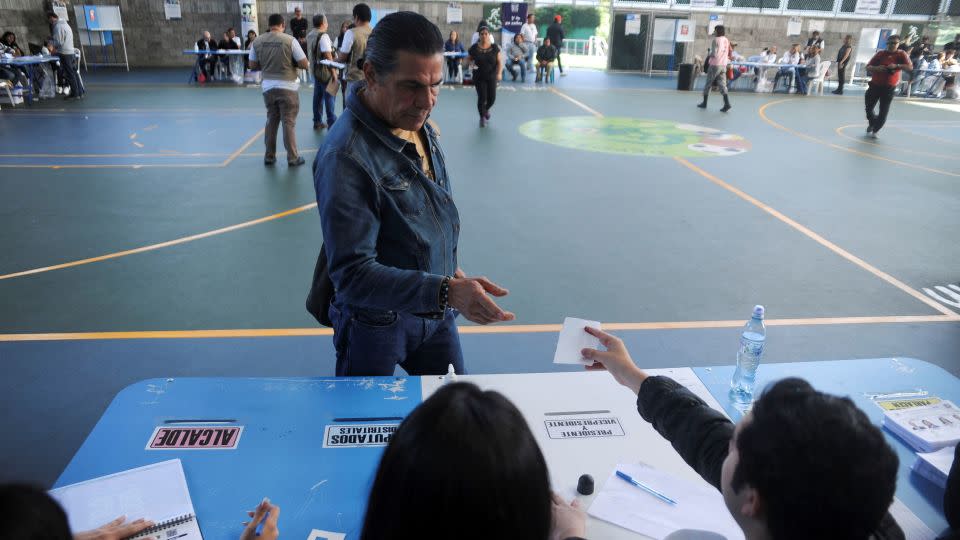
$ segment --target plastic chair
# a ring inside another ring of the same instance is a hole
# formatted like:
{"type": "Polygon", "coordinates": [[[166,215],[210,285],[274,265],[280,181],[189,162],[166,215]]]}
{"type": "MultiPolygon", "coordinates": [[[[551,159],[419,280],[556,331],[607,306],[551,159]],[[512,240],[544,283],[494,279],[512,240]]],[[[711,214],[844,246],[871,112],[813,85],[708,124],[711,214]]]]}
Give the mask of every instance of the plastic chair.
{"type": "Polygon", "coordinates": [[[824,80],[827,72],[832,63],[831,61],[822,61],[819,66],[817,76],[807,81],[807,95],[812,95],[815,84],[818,88],[819,95],[823,96],[824,90],[824,80]]]}
{"type": "Polygon", "coordinates": [[[15,107],[16,103],[13,98],[12,89],[12,85],[10,81],[3,79],[5,80],[0,80],[0,88],[6,92],[8,99],[13,107],[15,107]]]}

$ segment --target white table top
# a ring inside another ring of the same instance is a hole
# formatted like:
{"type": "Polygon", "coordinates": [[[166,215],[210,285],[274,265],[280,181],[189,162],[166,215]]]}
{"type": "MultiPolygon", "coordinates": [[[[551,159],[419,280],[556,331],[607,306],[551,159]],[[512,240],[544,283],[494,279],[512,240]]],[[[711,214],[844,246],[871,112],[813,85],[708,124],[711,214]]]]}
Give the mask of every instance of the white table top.
{"type": "MultiPolygon", "coordinates": [[[[562,373],[500,375],[467,375],[459,377],[459,381],[471,382],[486,390],[494,390],[503,394],[515,404],[525,417],[543,452],[550,471],[552,488],[567,500],[577,497],[587,509],[616,465],[642,462],[690,481],[709,486],[637,412],[636,398],[629,389],[622,387],[607,372],[562,373]],[[575,415],[546,416],[547,412],[610,411],[590,416],[614,416],[618,418],[625,434],[621,437],[570,439],[550,439],[544,421],[579,417],[575,415]],[[576,494],[577,479],[583,474],[591,474],[595,482],[595,493],[589,497],[576,494]],[[533,387],[550,391],[531,391],[533,387]]],[[[648,375],[666,375],[685,385],[714,408],[722,412],[720,405],[690,368],[648,369],[648,375]]],[[[587,537],[608,540],[648,538],[637,533],[588,516],[587,537]]],[[[443,384],[442,377],[422,377],[424,400],[443,384]]]]}
{"type": "Polygon", "coordinates": [[[212,50],[200,50],[186,49],[181,52],[185,55],[249,55],[250,50],[228,50],[224,49],[212,50]]]}

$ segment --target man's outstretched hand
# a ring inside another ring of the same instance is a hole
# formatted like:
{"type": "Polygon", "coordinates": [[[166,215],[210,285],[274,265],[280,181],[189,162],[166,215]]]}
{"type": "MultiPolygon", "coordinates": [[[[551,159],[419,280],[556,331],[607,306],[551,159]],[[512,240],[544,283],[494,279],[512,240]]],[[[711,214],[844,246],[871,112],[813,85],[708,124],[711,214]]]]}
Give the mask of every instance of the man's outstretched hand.
{"type": "Polygon", "coordinates": [[[465,277],[458,269],[458,275],[450,280],[448,298],[448,305],[456,309],[472,322],[484,325],[499,322],[511,321],[515,319],[515,314],[502,309],[490,297],[503,297],[508,295],[509,291],[497,285],[485,277],[465,277]]]}

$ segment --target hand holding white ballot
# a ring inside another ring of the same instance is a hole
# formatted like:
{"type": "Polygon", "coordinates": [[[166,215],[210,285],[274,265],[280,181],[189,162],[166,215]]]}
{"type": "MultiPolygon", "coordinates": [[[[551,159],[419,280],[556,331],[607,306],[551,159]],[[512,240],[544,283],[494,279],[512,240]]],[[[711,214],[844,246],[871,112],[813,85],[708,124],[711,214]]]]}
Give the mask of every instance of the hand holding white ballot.
{"type": "Polygon", "coordinates": [[[589,515],[659,540],[683,538],[723,538],[727,540],[743,540],[744,535],[727,509],[720,492],[711,486],[701,483],[694,483],[643,464],[620,464],[610,475],[588,510],[589,515]],[[617,476],[616,470],[622,471],[634,479],[676,501],[676,504],[669,504],[617,476]]]}
{"type": "Polygon", "coordinates": [[[601,323],[577,318],[567,317],[564,321],[559,337],[553,363],[558,364],[568,364],[591,365],[593,362],[583,358],[581,351],[586,348],[597,349],[600,345],[600,340],[584,331],[586,327],[601,329],[601,323]]]}

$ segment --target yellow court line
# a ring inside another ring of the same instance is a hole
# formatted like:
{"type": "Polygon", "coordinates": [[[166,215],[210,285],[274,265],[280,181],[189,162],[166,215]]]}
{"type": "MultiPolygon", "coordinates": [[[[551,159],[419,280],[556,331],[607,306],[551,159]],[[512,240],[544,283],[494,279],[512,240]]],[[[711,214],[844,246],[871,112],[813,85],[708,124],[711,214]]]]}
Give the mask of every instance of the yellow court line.
{"type": "MultiPolygon", "coordinates": [[[[919,133],[912,131],[900,126],[892,125],[891,128],[899,130],[909,134],[926,138],[939,142],[943,143],[954,144],[952,145],[960,144],[960,142],[953,140],[946,139],[927,134],[919,133]]],[[[952,125],[950,126],[944,126],[947,127],[955,127],[952,125]]],[[[916,127],[922,127],[921,125],[916,127]]]]}
{"type": "Polygon", "coordinates": [[[0,158],[88,158],[92,159],[97,158],[122,158],[145,157],[163,157],[172,158],[195,157],[214,157],[229,156],[228,152],[212,153],[169,153],[162,150],[158,153],[98,154],[0,154],[0,158]]]}
{"type": "Polygon", "coordinates": [[[550,92],[551,92],[566,100],[571,102],[581,108],[599,118],[603,118],[602,114],[581,102],[559,91],[554,88],[550,88],[550,92]]]}
{"type": "MultiPolygon", "coordinates": [[[[0,334],[0,342],[52,341],[73,340],[168,339],[235,338],[264,337],[330,336],[334,333],[328,328],[279,328],[275,329],[227,329],[163,331],[48,333],[0,334]]],[[[797,326],[820,325],[922,323],[933,322],[956,322],[956,318],[940,315],[926,316],[894,316],[774,319],[768,319],[764,321],[767,326],[797,326]]],[[[628,323],[604,323],[604,329],[610,331],[641,331],[660,330],[738,328],[743,325],[743,320],[722,320],[718,321],[695,321],[628,323]]],[[[458,326],[460,334],[491,334],[558,333],[563,326],[559,324],[544,324],[540,325],[458,326]]]]}
{"type": "Polygon", "coordinates": [[[39,164],[0,164],[0,168],[15,168],[35,169],[39,168],[60,169],[111,169],[128,168],[132,169],[149,168],[222,168],[222,163],[173,164],[172,164],[166,164],[63,164],[59,165],[39,164]]]}
{"type": "Polygon", "coordinates": [[[245,222],[214,230],[168,241],[132,249],[46,267],[32,269],[4,275],[0,275],[0,280],[9,279],[83,265],[159,249],[229,232],[300,213],[316,207],[318,203],[314,202],[282,212],[245,222]]]}
{"type": "MultiPolygon", "coordinates": [[[[960,320],[960,314],[955,313],[900,281],[857,257],[792,219],[766,204],[700,168],[684,158],[674,157],[674,160],[719,186],[761,209],[852,263],[873,274],[917,299],[953,320],[960,320]]],[[[556,94],[601,117],[601,115],[587,106],[555,90],[550,89],[556,94]]],[[[760,114],[764,119],[763,111],[770,103],[760,107],[760,114]]],[[[775,103],[790,100],[781,100],[775,103]]]]}
{"type": "Polygon", "coordinates": [[[261,128],[258,132],[251,137],[239,148],[230,155],[230,156],[220,165],[224,167],[228,165],[239,156],[248,148],[258,139],[265,133],[265,128],[261,128]]]}
{"type": "Polygon", "coordinates": [[[767,103],[761,106],[758,113],[762,120],[774,127],[798,137],[839,150],[855,154],[860,156],[883,161],[907,167],[950,176],[960,176],[960,173],[958,173],[925,167],[908,162],[904,162],[868,153],[832,143],[825,142],[813,136],[786,127],[768,118],[766,114],[766,109],[771,106],[794,100],[792,99],[783,99],[767,103]]]}
{"type": "Polygon", "coordinates": [[[714,183],[764,211],[845,259],[942,313],[956,320],[960,320],[960,314],[955,313],[923,294],[890,275],[880,270],[828,240],[815,232],[766,204],[700,168],[683,158],[675,157],[676,161],[714,183]]]}
{"type": "MultiPolygon", "coordinates": [[[[842,126],[835,129],[835,133],[839,136],[861,144],[873,145],[874,146],[889,148],[889,146],[863,139],[862,137],[857,137],[846,135],[843,131],[847,129],[855,127],[860,128],[865,127],[865,124],[852,124],[842,126]]],[[[960,160],[960,157],[951,156],[929,152],[922,151],[904,148],[902,146],[895,149],[898,153],[903,152],[940,158],[950,160],[960,160]]]]}

